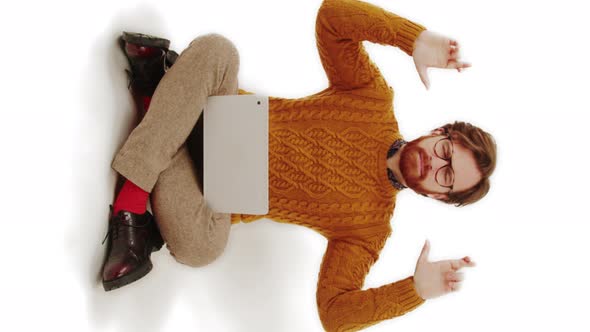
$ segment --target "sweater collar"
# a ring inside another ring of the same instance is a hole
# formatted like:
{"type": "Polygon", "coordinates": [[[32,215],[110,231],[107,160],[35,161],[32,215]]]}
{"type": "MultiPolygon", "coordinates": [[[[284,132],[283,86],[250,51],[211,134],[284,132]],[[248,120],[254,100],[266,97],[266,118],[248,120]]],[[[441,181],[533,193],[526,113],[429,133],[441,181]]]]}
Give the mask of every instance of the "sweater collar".
{"type": "MultiPolygon", "coordinates": [[[[394,141],[390,147],[387,153],[387,159],[391,158],[401,147],[407,143],[407,142],[402,139],[397,139],[399,140],[394,141]]],[[[403,185],[395,178],[394,174],[388,166],[387,168],[388,178],[390,181],[393,187],[397,189],[397,190],[401,190],[407,188],[407,187],[403,185]]]]}

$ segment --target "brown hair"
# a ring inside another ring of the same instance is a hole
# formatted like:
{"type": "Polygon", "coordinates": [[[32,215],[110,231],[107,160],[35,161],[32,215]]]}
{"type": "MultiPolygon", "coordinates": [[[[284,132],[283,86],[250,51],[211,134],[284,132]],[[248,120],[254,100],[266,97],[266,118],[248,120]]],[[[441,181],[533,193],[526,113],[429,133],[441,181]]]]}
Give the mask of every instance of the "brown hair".
{"type": "Polygon", "coordinates": [[[448,199],[443,202],[450,204],[454,204],[457,206],[464,206],[476,202],[482,198],[488,193],[490,186],[489,178],[495,169],[496,163],[496,144],[492,136],[488,133],[477,127],[465,122],[456,121],[454,124],[446,124],[443,128],[450,134],[453,139],[472,152],[479,170],[482,174],[482,178],[476,185],[471,188],[461,192],[454,192],[450,193],[448,199]]]}

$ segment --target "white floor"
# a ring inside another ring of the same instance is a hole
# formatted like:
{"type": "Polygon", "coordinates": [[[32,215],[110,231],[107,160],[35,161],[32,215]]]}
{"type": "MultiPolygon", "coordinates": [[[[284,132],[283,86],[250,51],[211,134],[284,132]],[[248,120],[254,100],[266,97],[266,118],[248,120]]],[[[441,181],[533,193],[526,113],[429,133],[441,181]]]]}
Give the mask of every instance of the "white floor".
{"type": "MultiPolygon", "coordinates": [[[[71,330],[82,331],[321,331],[315,300],[317,277],[326,242],[319,234],[307,229],[266,220],[233,226],[228,246],[221,258],[207,267],[195,269],[176,263],[165,249],[153,254],[154,270],[139,282],[105,294],[98,278],[105,249],[102,245],[116,177],[109,164],[134,125],[134,112],[123,71],[126,63],[115,42],[122,30],[157,34],[171,39],[173,48],[180,51],[196,36],[213,31],[232,39],[240,52],[240,88],[261,94],[295,99],[321,90],[328,84],[315,47],[314,26],[318,1],[107,1],[89,3],[57,0],[13,3],[0,8],[0,23],[4,34],[2,47],[0,144],[2,151],[0,203],[5,216],[2,221],[0,329],[7,331],[71,330]]],[[[406,192],[400,194],[392,224],[395,231],[366,280],[365,288],[377,287],[411,275],[425,237],[432,243],[431,260],[471,256],[479,266],[465,271],[466,280],[460,292],[432,300],[407,315],[372,326],[369,331],[424,331],[431,329],[462,331],[493,331],[509,329],[587,331],[583,308],[590,293],[587,263],[589,220],[585,211],[588,183],[587,166],[588,67],[587,24],[581,5],[574,1],[530,5],[505,0],[486,4],[467,1],[368,1],[458,40],[473,68],[463,73],[431,70],[431,91],[423,89],[410,57],[396,49],[366,42],[364,46],[396,92],[394,106],[403,133],[409,140],[453,119],[469,121],[493,133],[499,145],[498,167],[489,196],[474,206],[457,209],[406,192]]]]}

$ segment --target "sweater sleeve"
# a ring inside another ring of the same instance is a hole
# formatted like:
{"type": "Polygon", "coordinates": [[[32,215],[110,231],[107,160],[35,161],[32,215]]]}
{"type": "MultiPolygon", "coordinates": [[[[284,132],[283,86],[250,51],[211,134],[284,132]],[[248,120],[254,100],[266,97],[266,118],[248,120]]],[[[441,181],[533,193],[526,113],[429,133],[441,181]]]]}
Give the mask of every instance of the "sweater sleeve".
{"type": "Polygon", "coordinates": [[[316,297],[320,319],[326,331],[357,331],[377,323],[383,320],[403,315],[425,302],[416,292],[412,276],[380,287],[361,290],[366,276],[370,268],[378,258],[379,253],[386,239],[381,236],[377,239],[369,242],[350,239],[329,240],[327,248],[321,266],[316,297]]]}
{"type": "Polygon", "coordinates": [[[384,81],[379,70],[369,58],[361,42],[365,40],[378,44],[397,46],[407,54],[412,55],[415,40],[425,27],[371,4],[356,0],[324,0],[318,11],[316,22],[316,42],[321,61],[329,80],[330,86],[344,90],[350,90],[374,84],[376,80],[384,81]]]}

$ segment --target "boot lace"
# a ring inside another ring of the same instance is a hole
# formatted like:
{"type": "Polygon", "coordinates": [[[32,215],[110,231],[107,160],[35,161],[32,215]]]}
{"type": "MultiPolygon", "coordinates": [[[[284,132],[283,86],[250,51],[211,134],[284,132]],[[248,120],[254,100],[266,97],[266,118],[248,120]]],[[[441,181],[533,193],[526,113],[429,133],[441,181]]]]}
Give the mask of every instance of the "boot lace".
{"type": "MultiPolygon", "coordinates": [[[[107,239],[107,238],[111,237],[111,240],[114,240],[118,238],[121,230],[124,225],[124,227],[139,228],[144,228],[148,226],[148,224],[142,225],[134,225],[126,223],[125,223],[119,218],[116,219],[118,220],[113,220],[110,224],[106,234],[101,244],[101,245],[105,245],[104,244],[107,239]]],[[[111,216],[113,211],[112,205],[110,206],[111,210],[111,216]]]]}

